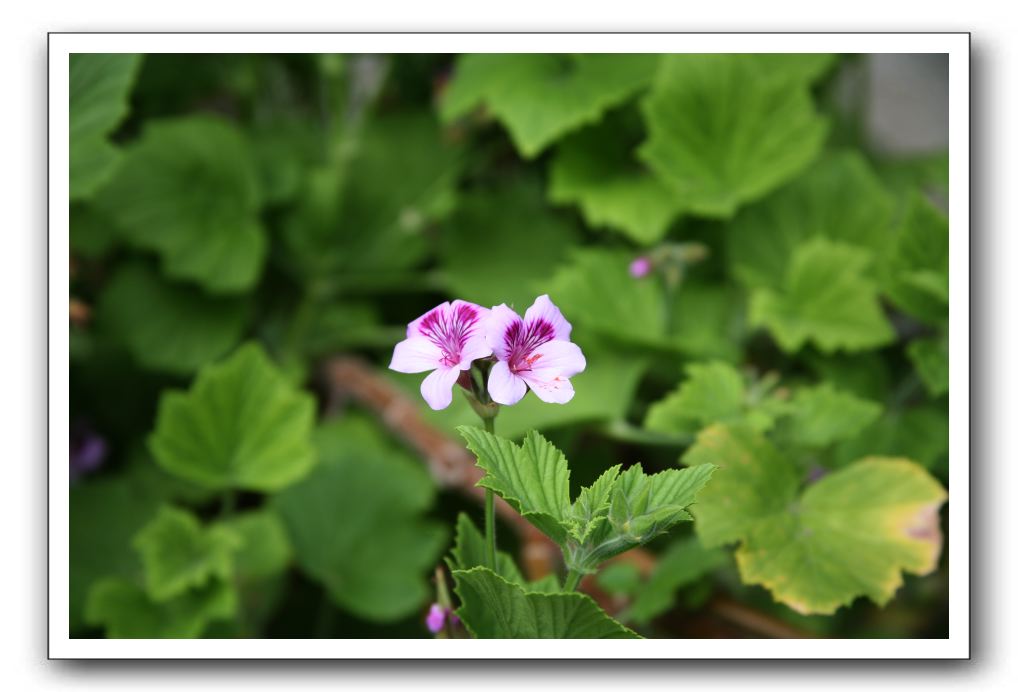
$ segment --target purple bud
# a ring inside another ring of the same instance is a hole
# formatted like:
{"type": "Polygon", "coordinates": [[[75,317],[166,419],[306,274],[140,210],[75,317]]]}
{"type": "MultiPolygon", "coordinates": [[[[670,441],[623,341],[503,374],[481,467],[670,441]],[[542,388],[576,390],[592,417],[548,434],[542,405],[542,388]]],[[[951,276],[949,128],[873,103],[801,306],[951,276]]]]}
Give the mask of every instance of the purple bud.
{"type": "Polygon", "coordinates": [[[433,603],[430,608],[426,620],[426,625],[431,633],[436,634],[442,630],[445,623],[446,613],[444,608],[437,603],[433,603]]]}
{"type": "Polygon", "coordinates": [[[633,260],[629,266],[629,272],[632,277],[637,278],[643,278],[649,275],[653,269],[653,265],[650,259],[645,256],[640,256],[633,260]]]}
{"type": "Polygon", "coordinates": [[[70,475],[71,481],[75,481],[82,476],[97,470],[102,464],[107,454],[107,442],[87,426],[81,425],[73,428],[70,437],[70,475]]]}

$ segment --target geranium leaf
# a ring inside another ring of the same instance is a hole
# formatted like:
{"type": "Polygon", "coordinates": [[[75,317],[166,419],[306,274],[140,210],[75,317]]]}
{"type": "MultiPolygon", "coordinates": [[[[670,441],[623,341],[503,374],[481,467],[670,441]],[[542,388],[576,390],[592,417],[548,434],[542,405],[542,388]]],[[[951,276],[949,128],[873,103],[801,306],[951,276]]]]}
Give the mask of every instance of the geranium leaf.
{"type": "Polygon", "coordinates": [[[574,203],[578,205],[588,225],[595,228],[607,228],[621,232],[639,244],[650,245],[660,240],[682,211],[679,196],[634,158],[635,142],[631,142],[627,136],[625,123],[620,123],[618,118],[607,117],[603,123],[584,129],[562,141],[551,164],[548,194],[550,200],[560,204],[574,203]]]}
{"type": "Polygon", "coordinates": [[[770,393],[752,394],[746,385],[743,375],[730,364],[719,361],[692,363],[686,367],[687,379],[675,390],[649,408],[644,425],[649,430],[668,433],[694,433],[712,422],[743,422],[761,432],[771,428],[777,418],[788,411],[788,402],[770,393]]]}
{"type": "Polygon", "coordinates": [[[141,262],[121,264],[102,292],[97,311],[98,324],[109,329],[123,342],[134,359],[148,369],[183,374],[188,374],[228,353],[240,340],[250,312],[248,303],[244,299],[210,296],[192,286],[165,281],[141,262]]]}
{"type": "Polygon", "coordinates": [[[597,121],[608,108],[623,102],[649,83],[659,58],[651,54],[524,54],[472,54],[459,56],[454,78],[440,104],[442,116],[447,120],[460,117],[482,103],[506,127],[516,147],[525,158],[532,158],[561,136],[585,124],[597,121]]]}
{"type": "Polygon", "coordinates": [[[837,389],[827,382],[817,386],[797,390],[791,401],[788,423],[792,439],[795,443],[810,447],[823,447],[832,443],[853,437],[876,420],[882,412],[882,405],[837,389]]]}
{"type": "Polygon", "coordinates": [[[852,150],[826,155],[790,183],[759,203],[746,207],[732,220],[727,231],[727,255],[732,274],[748,287],[781,288],[796,248],[813,238],[818,237],[871,250],[877,257],[885,254],[893,237],[894,200],[861,155],[852,150]]]}
{"type": "Polygon", "coordinates": [[[508,440],[475,427],[461,426],[458,430],[465,439],[468,447],[477,457],[477,464],[488,473],[477,484],[491,489],[504,499],[531,523],[559,544],[565,543],[566,529],[563,525],[570,507],[569,484],[569,471],[565,456],[536,431],[529,431],[521,447],[508,440]]]}
{"type": "Polygon", "coordinates": [[[404,618],[424,603],[432,591],[424,576],[432,568],[448,537],[442,526],[422,516],[434,502],[435,489],[422,464],[395,446],[378,427],[362,419],[349,418],[321,425],[314,436],[320,462],[308,477],[278,494],[271,503],[285,523],[298,565],[310,576],[323,584],[332,600],[347,611],[372,621],[387,622],[404,618]]]}
{"type": "Polygon", "coordinates": [[[199,374],[188,392],[170,391],[161,396],[155,430],[148,443],[157,462],[168,471],[203,486],[217,489],[238,488],[266,492],[278,490],[301,478],[314,465],[315,453],[310,438],[315,412],[312,396],[295,389],[257,344],[246,344],[224,361],[206,367],[199,374]]]}
{"type": "Polygon", "coordinates": [[[547,593],[527,592],[519,586],[511,583],[484,567],[477,567],[469,570],[453,572],[461,605],[457,612],[470,633],[476,638],[515,639],[573,639],[640,638],[638,635],[611,618],[588,595],[577,593],[547,593]]]}
{"type": "Polygon", "coordinates": [[[186,511],[165,505],[158,512],[155,518],[134,537],[133,545],[140,555],[145,569],[146,592],[154,602],[163,602],[194,588],[200,588],[215,579],[228,580],[232,574],[232,554],[241,544],[240,537],[222,526],[203,527],[196,517],[186,511]]]}
{"type": "Polygon", "coordinates": [[[948,341],[945,334],[916,340],[908,344],[907,353],[928,391],[932,396],[937,397],[948,392],[949,386],[949,356],[948,341]]]}
{"type": "Polygon", "coordinates": [[[660,556],[647,582],[635,589],[635,598],[625,612],[627,620],[643,625],[670,609],[674,605],[676,591],[682,587],[695,581],[729,562],[729,558],[725,551],[714,548],[705,548],[694,535],[674,543],[660,556]]]}
{"type": "MultiPolygon", "coordinates": [[[[485,539],[481,532],[470,519],[467,514],[461,512],[457,519],[455,540],[450,552],[449,565],[451,570],[468,570],[474,567],[485,566],[487,561],[485,539]]],[[[496,554],[496,571],[498,575],[513,583],[523,585],[525,581],[517,566],[508,553],[498,550],[496,554]]]]}
{"type": "Polygon", "coordinates": [[[853,351],[878,347],[891,342],[896,336],[879,303],[876,282],[864,275],[871,258],[868,252],[856,247],[816,238],[795,249],[781,290],[759,289],[752,294],[750,306],[750,320],[753,325],[767,327],[781,348],[788,352],[795,352],[808,342],[815,343],[824,353],[841,349],[853,351]]]}
{"type": "Polygon", "coordinates": [[[674,190],[683,206],[700,215],[729,218],[741,204],[760,198],[802,170],[818,154],[827,131],[826,121],[816,113],[804,75],[811,74],[809,70],[792,69],[794,60],[770,75],[757,56],[732,54],[684,54],[664,57],[652,87],[642,102],[649,135],[638,154],[674,190]]]}
{"type": "Polygon", "coordinates": [[[947,218],[943,213],[916,191],[911,196],[905,219],[884,270],[884,289],[892,302],[909,314],[929,324],[941,324],[947,322],[949,293],[948,268],[949,235],[947,218]]]}
{"type": "Polygon", "coordinates": [[[277,512],[268,507],[242,513],[221,521],[217,524],[228,530],[238,539],[238,546],[233,556],[234,571],[239,579],[248,580],[256,580],[274,576],[285,570],[293,558],[293,551],[284,525],[277,512]]]}
{"type": "Polygon", "coordinates": [[[110,182],[93,201],[114,222],[125,241],[160,254],[164,271],[173,278],[195,282],[213,293],[235,293],[249,290],[259,278],[267,249],[267,239],[258,217],[260,198],[256,168],[243,133],[227,121],[205,115],[151,122],[138,140],[125,149],[125,159],[110,182]]]}
{"type": "Polygon", "coordinates": [[[135,79],[141,59],[138,54],[70,54],[69,59],[69,147],[70,169],[69,175],[70,195],[71,200],[88,197],[109,180],[119,162],[121,152],[108,140],[108,136],[129,112],[129,91],[135,79]]]}
{"type": "Polygon", "coordinates": [[[86,610],[86,618],[90,624],[104,626],[106,638],[199,638],[211,621],[233,618],[237,603],[235,590],[227,581],[213,580],[203,587],[189,591],[178,597],[162,602],[154,602],[142,588],[130,581],[120,578],[107,578],[96,583],[89,592],[86,610]]]}
{"type": "Polygon", "coordinates": [[[743,582],[766,586],[777,600],[802,613],[828,614],[864,595],[882,606],[902,583],[901,571],[924,575],[935,569],[941,548],[938,509],[947,496],[941,485],[918,464],[902,458],[867,457],[826,476],[803,491],[794,465],[757,432],[718,424],[703,431],[683,461],[693,466],[711,462],[721,467],[714,481],[702,492],[694,509],[697,532],[707,547],[739,542],[736,557],[743,582]]]}

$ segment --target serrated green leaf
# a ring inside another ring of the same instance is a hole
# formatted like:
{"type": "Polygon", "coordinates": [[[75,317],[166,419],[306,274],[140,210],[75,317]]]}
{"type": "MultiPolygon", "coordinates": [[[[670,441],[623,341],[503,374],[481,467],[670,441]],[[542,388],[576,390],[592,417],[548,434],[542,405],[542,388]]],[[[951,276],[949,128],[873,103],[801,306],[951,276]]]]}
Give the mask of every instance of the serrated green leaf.
{"type": "Polygon", "coordinates": [[[244,580],[258,580],[274,576],[285,570],[293,558],[293,553],[285,527],[277,513],[270,508],[262,508],[237,515],[219,522],[220,526],[224,527],[238,539],[238,547],[233,556],[234,569],[238,578],[244,580]]]}
{"type": "Polygon", "coordinates": [[[728,562],[728,555],[722,550],[704,547],[697,537],[692,536],[672,544],[659,558],[647,582],[635,591],[636,595],[631,604],[626,610],[626,620],[642,625],[648,623],[654,618],[670,609],[674,604],[677,590],[697,580],[724,565],[728,562]]]}
{"type": "Polygon", "coordinates": [[[164,281],[143,263],[131,262],[120,266],[102,292],[97,311],[97,323],[111,332],[124,343],[132,357],[141,365],[152,370],[183,374],[189,374],[228,353],[240,341],[250,313],[249,304],[242,299],[210,296],[191,286],[164,281]]]}
{"type": "Polygon", "coordinates": [[[739,352],[738,309],[735,298],[727,287],[688,280],[681,286],[675,299],[670,320],[666,324],[663,288],[655,278],[634,279],[629,273],[628,266],[633,257],[630,253],[602,248],[591,248],[574,252],[571,261],[561,267],[549,281],[548,292],[570,319],[613,342],[659,351],[678,352],[692,357],[734,359],[739,352]]]}
{"type": "Polygon", "coordinates": [[[793,255],[781,290],[759,289],[752,294],[749,312],[751,324],[766,327],[784,351],[796,352],[809,341],[826,353],[840,349],[855,351],[878,347],[891,342],[896,336],[879,303],[876,282],[865,276],[865,270],[870,261],[869,252],[855,247],[817,238],[797,247],[793,255]]]}
{"type": "Polygon", "coordinates": [[[706,485],[714,470],[709,464],[690,469],[670,469],[650,475],[645,474],[639,465],[634,465],[620,475],[614,486],[609,516],[613,529],[630,544],[617,553],[639,544],[644,544],[666,531],[677,522],[691,519],[685,509],[694,502],[699,491],[706,485]]]}
{"type": "Polygon", "coordinates": [[[946,335],[914,340],[907,346],[907,353],[928,391],[932,396],[937,397],[948,392],[949,386],[949,350],[946,335]]]}
{"type": "Polygon", "coordinates": [[[607,228],[621,232],[639,244],[650,245],[660,240],[682,211],[678,196],[634,158],[635,142],[629,141],[624,123],[609,116],[603,123],[584,129],[562,141],[551,164],[548,194],[550,200],[559,204],[574,203],[578,205],[588,225],[595,228],[607,228]]]}
{"type": "Polygon", "coordinates": [[[455,75],[440,103],[441,116],[447,120],[459,117],[482,103],[507,129],[516,147],[525,158],[532,158],[561,136],[586,124],[597,121],[607,109],[623,102],[648,84],[657,66],[658,56],[650,54],[521,54],[471,54],[458,57],[455,75]]]}
{"type": "Polygon", "coordinates": [[[762,437],[748,429],[714,425],[703,432],[683,460],[688,464],[714,463],[722,467],[715,479],[701,494],[694,510],[697,532],[708,548],[739,541],[736,558],[744,583],[764,585],[777,600],[802,613],[828,614],[864,595],[883,606],[902,583],[901,571],[923,575],[935,570],[941,547],[938,509],[947,496],[940,484],[917,464],[906,459],[867,457],[826,476],[802,492],[795,466],[762,437]]]}
{"type": "Polygon", "coordinates": [[[827,382],[817,386],[797,390],[791,402],[788,424],[792,439],[795,443],[810,447],[823,447],[838,441],[852,438],[878,418],[882,411],[882,405],[837,389],[827,382]]]}
{"type": "Polygon", "coordinates": [[[948,272],[949,250],[949,236],[947,216],[918,193],[913,191],[902,227],[884,269],[884,289],[891,301],[907,313],[929,324],[945,324],[948,317],[949,289],[948,272]]]}
{"type": "Polygon", "coordinates": [[[733,219],[727,230],[727,255],[732,274],[748,287],[781,289],[796,248],[814,238],[818,237],[871,250],[877,257],[885,254],[893,237],[894,200],[860,154],[853,151],[842,151],[823,157],[792,182],[757,204],[745,208],[733,219]]]}
{"type": "Polygon", "coordinates": [[[758,56],[731,54],[683,54],[664,57],[652,87],[642,103],[649,135],[638,154],[675,191],[683,206],[700,215],[729,218],[741,204],[758,199],[801,171],[819,152],[828,128],[825,120],[817,114],[804,79],[809,70],[801,70],[791,61],[780,64],[769,61],[764,67],[758,56]],[[780,77],[767,78],[767,70],[779,72],[780,77]]]}
{"type": "Polygon", "coordinates": [[[240,544],[240,539],[228,529],[219,526],[203,527],[196,517],[186,511],[164,505],[153,519],[134,538],[133,545],[141,557],[145,570],[146,593],[155,603],[164,602],[193,588],[201,588],[215,579],[228,580],[232,575],[232,554],[240,544]]]}
{"type": "Polygon", "coordinates": [[[124,160],[114,177],[93,200],[99,209],[116,223],[120,235],[130,244],[158,253],[167,276],[197,283],[213,293],[235,293],[249,290],[258,280],[267,251],[267,238],[257,215],[261,202],[256,171],[244,134],[227,120],[201,115],[148,123],[141,138],[126,148],[124,160]]]}
{"type": "Polygon", "coordinates": [[[456,592],[462,604],[457,613],[474,638],[489,639],[573,639],[640,638],[636,634],[608,616],[590,597],[579,593],[548,593],[527,592],[485,568],[479,567],[469,570],[452,572],[456,583],[456,592]]]}
{"type": "Polygon", "coordinates": [[[604,471],[592,485],[582,488],[576,500],[572,505],[567,522],[570,528],[573,539],[580,543],[587,541],[591,534],[599,528],[607,518],[611,505],[615,483],[621,470],[621,465],[615,465],[604,471]]]}
{"type": "Polygon", "coordinates": [[[488,472],[477,484],[492,490],[504,499],[526,519],[559,544],[565,543],[567,530],[562,522],[567,518],[571,505],[569,491],[569,470],[563,454],[536,431],[530,431],[525,437],[522,446],[478,428],[463,426],[457,429],[466,440],[467,446],[477,457],[477,465],[488,472]]]}
{"type": "Polygon", "coordinates": [[[135,54],[70,54],[69,59],[69,145],[70,169],[69,173],[70,195],[71,200],[89,197],[113,175],[120,158],[120,151],[108,140],[108,136],[125,117],[129,109],[128,96],[142,57],[135,54]]]}
{"type": "Polygon", "coordinates": [[[432,569],[448,537],[442,526],[421,516],[434,502],[435,488],[420,462],[396,447],[377,426],[360,419],[348,418],[322,424],[314,435],[320,461],[309,477],[278,494],[272,503],[286,525],[297,563],[308,575],[325,585],[331,599],[342,608],[370,621],[389,622],[408,616],[424,603],[432,592],[425,575],[432,569]]]}
{"type": "Polygon", "coordinates": [[[537,182],[520,178],[492,190],[478,190],[465,197],[451,218],[442,225],[438,249],[442,276],[451,293],[462,299],[488,306],[507,303],[522,313],[539,293],[537,284],[547,277],[565,257],[566,251],[578,242],[579,236],[572,224],[547,208],[537,182]]]}
{"type": "Polygon", "coordinates": [[[294,388],[258,345],[253,343],[243,346],[226,360],[202,369],[188,392],[169,391],[160,398],[155,430],[148,442],[157,462],[168,471],[205,487],[220,489],[235,488],[267,492],[279,490],[304,476],[315,463],[315,452],[310,440],[315,411],[312,397],[294,388]]]}
{"type": "Polygon", "coordinates": [[[713,422],[744,423],[761,432],[770,429],[777,418],[787,412],[788,404],[782,398],[766,392],[748,391],[743,375],[730,364],[718,361],[703,363],[692,363],[686,367],[687,379],[674,391],[650,407],[644,424],[647,429],[658,432],[691,434],[713,422]]]}
{"type": "MultiPolygon", "coordinates": [[[[487,561],[485,540],[483,535],[466,513],[461,512],[458,516],[456,526],[456,534],[454,544],[450,552],[450,560],[449,564],[451,570],[468,570],[475,567],[486,566],[487,561]]],[[[508,581],[517,584],[523,585],[525,581],[517,566],[508,553],[498,550],[496,554],[496,573],[508,581]]]]}
{"type": "Polygon", "coordinates": [[[89,592],[86,610],[86,618],[90,624],[104,626],[106,638],[198,638],[212,621],[233,618],[236,610],[236,595],[232,585],[223,581],[212,581],[202,588],[193,590],[169,601],[155,602],[136,584],[120,578],[109,578],[96,583],[89,592]]]}

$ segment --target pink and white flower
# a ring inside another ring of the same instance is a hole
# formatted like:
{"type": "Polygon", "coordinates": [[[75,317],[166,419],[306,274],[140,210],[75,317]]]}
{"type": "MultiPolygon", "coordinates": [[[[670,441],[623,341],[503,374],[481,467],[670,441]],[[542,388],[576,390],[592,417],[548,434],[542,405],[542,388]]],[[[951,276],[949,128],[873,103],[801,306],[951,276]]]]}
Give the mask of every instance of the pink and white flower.
{"type": "Polygon", "coordinates": [[[470,368],[473,361],[491,355],[492,350],[486,343],[484,324],[490,313],[489,309],[461,300],[444,302],[408,325],[406,339],[397,344],[389,367],[397,372],[410,373],[433,371],[422,381],[421,394],[432,409],[439,410],[446,408],[452,401],[452,390],[461,372],[470,368]]]}
{"type": "Polygon", "coordinates": [[[492,400],[502,405],[513,405],[523,398],[528,387],[544,402],[565,404],[573,398],[574,391],[569,378],[585,370],[586,361],[579,347],[570,341],[571,326],[546,294],[538,297],[522,318],[504,303],[491,309],[487,324],[486,334],[487,344],[498,360],[491,370],[488,382],[488,392],[492,400]]]}

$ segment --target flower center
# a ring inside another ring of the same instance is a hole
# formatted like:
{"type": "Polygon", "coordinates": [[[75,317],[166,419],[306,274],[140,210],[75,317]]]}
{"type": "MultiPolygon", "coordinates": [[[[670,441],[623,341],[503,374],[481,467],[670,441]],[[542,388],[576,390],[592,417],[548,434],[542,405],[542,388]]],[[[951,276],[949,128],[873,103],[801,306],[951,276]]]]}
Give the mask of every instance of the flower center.
{"type": "Polygon", "coordinates": [[[521,320],[514,321],[508,328],[505,335],[505,340],[509,354],[508,364],[511,372],[516,373],[530,371],[535,363],[542,355],[533,351],[554,338],[554,327],[547,321],[540,318],[526,324],[521,320]]]}
{"type": "Polygon", "coordinates": [[[442,352],[443,356],[441,361],[444,366],[451,367],[459,364],[462,352],[467,340],[475,333],[478,322],[477,309],[468,305],[460,305],[451,311],[436,310],[428,314],[422,321],[419,328],[421,333],[435,344],[442,352]]]}

